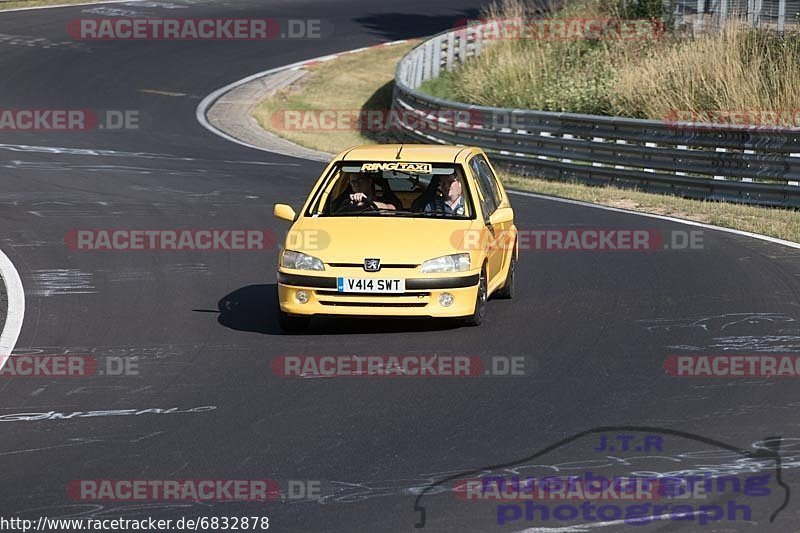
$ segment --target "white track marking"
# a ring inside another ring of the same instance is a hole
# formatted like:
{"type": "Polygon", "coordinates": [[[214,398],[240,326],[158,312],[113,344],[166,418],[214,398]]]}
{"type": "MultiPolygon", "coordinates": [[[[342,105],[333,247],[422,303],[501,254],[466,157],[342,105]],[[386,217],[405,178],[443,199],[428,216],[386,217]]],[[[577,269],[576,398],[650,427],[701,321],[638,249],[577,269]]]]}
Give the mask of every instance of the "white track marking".
{"type": "MultiPolygon", "coordinates": [[[[298,68],[308,64],[331,60],[343,55],[371,48],[370,46],[364,48],[347,51],[336,54],[331,54],[307,60],[297,62],[287,65],[263,71],[241,79],[214,91],[203,99],[198,105],[196,109],[196,120],[205,128],[216,135],[234,143],[254,149],[270,153],[277,153],[242,141],[231,136],[212,125],[207,118],[207,113],[214,103],[225,94],[240,86],[256,79],[286,70],[298,68]]],[[[380,44],[375,46],[389,46],[406,42],[406,40],[399,40],[380,44]]]]}
{"type": "Polygon", "coordinates": [[[30,10],[50,9],[70,7],[93,5],[131,2],[137,0],[101,0],[99,1],[89,1],[81,3],[67,4],[60,4],[37,6],[24,7],[5,9],[0,9],[0,14],[11,12],[25,11],[30,10]]]}
{"type": "MultiPolygon", "coordinates": [[[[572,526],[554,527],[550,528],[546,527],[536,527],[518,531],[514,533],[552,533],[583,532],[591,529],[611,526],[628,525],[624,519],[605,522],[596,522],[571,525],[572,526]]],[[[649,520],[658,521],[662,517],[671,515],[653,515],[642,518],[642,520],[649,520]]],[[[690,513],[679,513],[678,515],[682,517],[687,517],[700,515],[703,511],[695,511],[690,513]]]]}
{"type": "Polygon", "coordinates": [[[800,243],[781,239],[760,234],[739,230],[717,226],[700,222],[677,218],[668,216],[649,213],[645,213],[607,206],[576,200],[553,197],[524,191],[512,190],[508,190],[509,193],[528,197],[589,207],[627,214],[634,215],[662,220],[719,231],[730,233],[753,238],[798,249],[800,249],[800,243]]]}
{"type": "Polygon", "coordinates": [[[10,259],[0,249],[0,276],[5,285],[8,298],[8,305],[7,314],[0,338],[0,368],[2,368],[15,346],[22,328],[25,309],[25,297],[22,283],[19,274],[10,259]]]}
{"type": "MultiPolygon", "coordinates": [[[[574,200],[549,196],[523,191],[508,189],[509,194],[583,206],[631,215],[651,218],[749,237],[793,248],[800,249],[800,243],[790,241],[755,233],[712,225],[694,221],[650,213],[646,213],[574,200]]],[[[202,126],[213,133],[229,141],[254,149],[270,153],[279,153],[238,140],[210,124],[206,117],[206,113],[215,102],[225,94],[241,85],[262,77],[289,69],[296,69],[308,64],[332,59],[345,54],[358,52],[364,49],[363,48],[320,57],[298,62],[257,73],[230,84],[215,91],[204,98],[196,109],[196,117],[202,126]]],[[[395,41],[388,43],[383,43],[375,46],[399,44],[407,41],[395,41]]]]}

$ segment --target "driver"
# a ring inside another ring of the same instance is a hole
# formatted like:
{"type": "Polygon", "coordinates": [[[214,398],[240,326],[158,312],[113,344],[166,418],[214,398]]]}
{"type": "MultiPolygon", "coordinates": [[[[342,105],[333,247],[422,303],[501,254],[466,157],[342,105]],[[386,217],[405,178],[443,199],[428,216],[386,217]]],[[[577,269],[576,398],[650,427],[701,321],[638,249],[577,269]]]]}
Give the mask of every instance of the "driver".
{"type": "Polygon", "coordinates": [[[373,177],[366,173],[354,173],[349,175],[349,190],[345,190],[335,201],[333,206],[335,211],[348,206],[365,207],[373,204],[380,209],[395,210],[399,207],[399,201],[388,191],[384,190],[380,198],[376,195],[375,181],[373,177]]]}

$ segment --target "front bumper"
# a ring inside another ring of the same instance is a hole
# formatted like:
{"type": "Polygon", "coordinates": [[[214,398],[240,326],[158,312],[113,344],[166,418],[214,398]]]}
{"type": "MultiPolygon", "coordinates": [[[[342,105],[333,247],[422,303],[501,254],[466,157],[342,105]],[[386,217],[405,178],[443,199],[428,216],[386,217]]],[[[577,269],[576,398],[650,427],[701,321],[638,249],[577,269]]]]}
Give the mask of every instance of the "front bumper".
{"type": "Polygon", "coordinates": [[[365,272],[345,272],[322,276],[278,271],[278,297],[281,310],[292,315],[343,315],[415,317],[463,317],[473,314],[478,291],[479,272],[471,272],[425,277],[408,277],[386,273],[365,276],[365,272]],[[406,287],[405,293],[389,294],[337,293],[337,277],[404,278],[406,287]],[[439,304],[439,296],[444,293],[453,294],[453,304],[447,307],[439,304]],[[308,301],[302,304],[296,300],[297,290],[304,290],[308,295],[308,301]]]}

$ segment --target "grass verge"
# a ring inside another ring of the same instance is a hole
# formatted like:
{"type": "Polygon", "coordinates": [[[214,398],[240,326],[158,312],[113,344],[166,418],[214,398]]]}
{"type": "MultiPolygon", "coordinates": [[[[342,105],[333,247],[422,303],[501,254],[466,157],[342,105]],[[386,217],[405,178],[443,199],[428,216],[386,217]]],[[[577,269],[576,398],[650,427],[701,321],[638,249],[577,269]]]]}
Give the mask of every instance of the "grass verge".
{"type": "MultiPolygon", "coordinates": [[[[396,64],[410,49],[417,45],[419,40],[390,46],[373,48],[358,53],[342,55],[336,59],[307,67],[309,73],[297,83],[258,104],[253,114],[262,127],[300,145],[318,150],[335,153],[349,146],[380,142],[392,142],[392,133],[380,133],[348,128],[330,130],[311,127],[292,129],[285,127],[285,121],[282,117],[285,111],[334,111],[348,114],[366,110],[388,110],[391,105],[392,86],[396,64]]],[[[313,112],[308,117],[316,117],[313,112]]]]}
{"type": "Polygon", "coordinates": [[[90,3],[90,0],[31,0],[9,1],[4,1],[0,0],[0,11],[9,9],[55,5],[79,4],[90,3]]]}
{"type": "MultiPolygon", "coordinates": [[[[289,88],[263,101],[256,107],[254,114],[263,127],[293,142],[313,149],[334,153],[352,145],[389,141],[369,132],[350,130],[316,131],[273,128],[273,113],[287,109],[298,110],[389,109],[391,102],[391,87],[396,63],[414,43],[408,43],[391,47],[371,49],[312,66],[310,74],[289,88]]],[[[644,212],[667,215],[772,236],[800,243],[800,212],[717,202],[710,202],[609,187],[592,187],[576,183],[567,183],[515,176],[501,171],[501,176],[506,186],[537,193],[644,212]]]]}
{"type": "MultiPolygon", "coordinates": [[[[785,35],[764,28],[755,30],[733,16],[722,31],[690,36],[669,31],[644,33],[639,38],[623,38],[612,33],[600,38],[549,39],[546,33],[537,38],[507,38],[497,22],[488,26],[490,38],[482,54],[463,63],[438,80],[424,83],[420,89],[435,96],[480,105],[663,120],[677,111],[694,112],[700,121],[714,120],[715,112],[732,111],[760,114],[796,109],[800,96],[800,35],[795,24],[785,35]]],[[[533,10],[534,3],[528,0],[504,0],[488,7],[482,16],[486,21],[511,20],[528,27],[531,19],[571,19],[640,18],[641,14],[625,12],[622,5],[634,6],[643,3],[617,0],[576,0],[559,10],[537,14],[533,10]]],[[[792,115],[780,118],[787,125],[794,125],[792,115]]],[[[649,15],[661,16],[661,2],[649,15]]]]}

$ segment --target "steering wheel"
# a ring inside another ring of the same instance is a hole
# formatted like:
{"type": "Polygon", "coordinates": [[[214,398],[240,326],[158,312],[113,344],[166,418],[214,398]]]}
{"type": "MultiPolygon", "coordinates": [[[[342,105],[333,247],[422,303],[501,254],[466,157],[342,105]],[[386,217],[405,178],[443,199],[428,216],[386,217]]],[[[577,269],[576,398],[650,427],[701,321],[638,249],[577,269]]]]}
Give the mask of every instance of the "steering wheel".
{"type": "Polygon", "coordinates": [[[377,211],[381,209],[375,204],[373,200],[366,199],[359,203],[355,203],[351,201],[344,204],[339,210],[339,212],[358,212],[377,211]]]}
{"type": "Polygon", "coordinates": [[[381,208],[376,205],[374,200],[367,199],[359,204],[353,204],[353,207],[362,207],[360,213],[367,211],[380,211],[381,208]]]}

